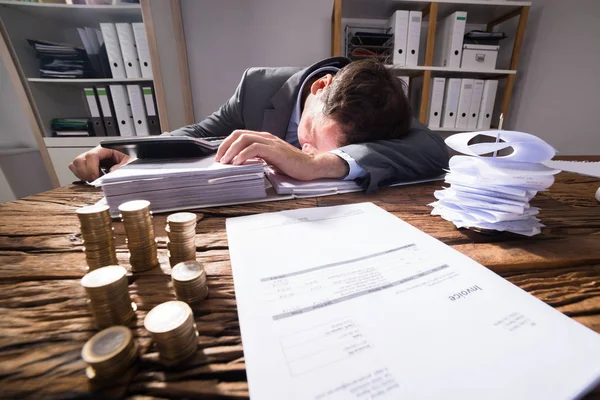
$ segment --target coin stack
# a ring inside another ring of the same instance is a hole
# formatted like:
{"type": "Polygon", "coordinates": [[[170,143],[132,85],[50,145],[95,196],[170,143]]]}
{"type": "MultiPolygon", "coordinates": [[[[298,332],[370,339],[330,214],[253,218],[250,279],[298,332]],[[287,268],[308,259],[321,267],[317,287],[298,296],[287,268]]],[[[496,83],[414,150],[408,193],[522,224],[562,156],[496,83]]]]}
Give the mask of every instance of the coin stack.
{"type": "Polygon", "coordinates": [[[195,241],[196,215],[188,212],[180,212],[168,216],[166,229],[168,236],[168,242],[167,246],[169,251],[169,257],[170,265],[174,266],[180,262],[192,260],[196,260],[196,250],[195,241]]]}
{"type": "Polygon", "coordinates": [[[85,248],[86,258],[90,271],[105,266],[118,264],[115,248],[115,240],[113,234],[113,229],[108,205],[93,205],[79,208],[76,212],[80,221],[81,232],[85,248]]]}
{"type": "Polygon", "coordinates": [[[160,359],[165,365],[170,366],[183,363],[188,360],[195,354],[198,343],[198,336],[192,310],[186,303],[179,301],[168,301],[153,308],[146,316],[144,322],[144,326],[149,332],[158,349],[160,359]]]}
{"type": "Polygon", "coordinates": [[[81,284],[85,289],[90,300],[90,308],[97,325],[100,329],[115,325],[126,325],[134,319],[135,315],[135,310],[128,292],[128,282],[126,274],[126,269],[117,265],[113,265],[99,268],[88,273],[81,279],[81,284]]]}
{"type": "Polygon", "coordinates": [[[159,265],[157,254],[157,248],[150,209],[150,202],[145,200],[135,200],[121,204],[119,207],[127,238],[127,242],[130,253],[130,262],[133,272],[138,272],[147,270],[159,265]]]}
{"type": "Polygon", "coordinates": [[[127,327],[121,326],[113,326],[97,333],[85,343],[81,353],[83,360],[89,365],[86,369],[86,374],[89,379],[99,380],[103,380],[114,377],[128,369],[136,360],[138,353],[138,347],[131,332],[127,327]]]}
{"type": "Polygon", "coordinates": [[[172,270],[171,275],[173,286],[178,299],[189,304],[195,303],[205,299],[208,295],[209,290],[207,284],[206,274],[204,269],[200,263],[196,261],[186,261],[178,264],[172,270]]]}

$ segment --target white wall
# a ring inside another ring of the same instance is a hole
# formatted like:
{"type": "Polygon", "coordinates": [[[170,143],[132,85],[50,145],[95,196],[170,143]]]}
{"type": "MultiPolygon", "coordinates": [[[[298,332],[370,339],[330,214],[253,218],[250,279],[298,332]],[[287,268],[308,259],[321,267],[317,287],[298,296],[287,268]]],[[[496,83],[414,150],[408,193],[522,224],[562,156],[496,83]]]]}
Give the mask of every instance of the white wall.
{"type": "Polygon", "coordinates": [[[534,134],[544,139],[552,145],[563,155],[600,155],[600,42],[600,0],[578,0],[574,1],[554,0],[533,0],[520,58],[517,77],[509,114],[508,127],[534,134]]]}
{"type": "Polygon", "coordinates": [[[0,148],[15,148],[22,147],[37,148],[37,144],[35,140],[34,135],[20,103],[16,97],[15,89],[2,60],[0,58],[0,148]]]}
{"type": "Polygon", "coordinates": [[[307,66],[330,55],[331,37],[331,13],[333,5],[332,0],[182,0],[181,2],[195,117],[199,121],[220,107],[233,93],[245,69],[250,67],[265,66],[307,66]]]}

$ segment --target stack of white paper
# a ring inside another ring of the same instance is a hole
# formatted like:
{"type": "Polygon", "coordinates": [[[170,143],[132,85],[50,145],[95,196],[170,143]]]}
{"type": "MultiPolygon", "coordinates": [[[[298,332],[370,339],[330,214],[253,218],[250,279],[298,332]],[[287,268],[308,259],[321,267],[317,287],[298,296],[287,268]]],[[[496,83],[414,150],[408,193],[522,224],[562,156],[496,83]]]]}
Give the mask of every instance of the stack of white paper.
{"type": "Polygon", "coordinates": [[[92,185],[102,187],[112,215],[118,215],[118,206],[124,202],[139,199],[151,201],[153,211],[158,212],[247,201],[266,197],[264,174],[264,164],[254,163],[239,166],[225,165],[214,161],[214,156],[208,157],[164,160],[148,159],[138,159],[94,181],[92,185]]]}
{"type": "Polygon", "coordinates": [[[551,186],[554,181],[554,175],[560,171],[546,166],[541,163],[551,159],[556,153],[555,149],[541,139],[526,133],[514,131],[484,131],[455,134],[446,139],[447,146],[465,155],[454,156],[450,160],[450,170],[445,180],[451,186],[433,193],[438,200],[430,205],[434,207],[432,213],[454,223],[458,228],[467,227],[511,232],[528,236],[538,234],[543,226],[537,217],[539,209],[530,206],[529,202],[538,192],[551,186]],[[468,144],[477,135],[489,136],[498,139],[495,143],[468,144]],[[511,148],[513,153],[505,156],[496,156],[496,152],[511,148]],[[483,156],[492,153],[491,157],[483,156]]]}
{"type": "Polygon", "coordinates": [[[275,172],[271,167],[265,169],[267,179],[268,179],[277,193],[281,195],[292,194],[302,197],[303,195],[308,196],[314,196],[344,193],[363,190],[354,180],[328,179],[318,179],[311,181],[300,181],[285,175],[275,172]]]}

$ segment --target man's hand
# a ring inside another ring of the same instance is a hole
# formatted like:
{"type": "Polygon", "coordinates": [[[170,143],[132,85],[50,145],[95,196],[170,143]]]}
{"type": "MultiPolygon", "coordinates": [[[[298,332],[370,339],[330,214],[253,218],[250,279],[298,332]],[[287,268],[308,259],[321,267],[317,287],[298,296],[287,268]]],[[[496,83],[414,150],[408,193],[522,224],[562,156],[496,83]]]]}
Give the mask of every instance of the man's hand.
{"type": "Polygon", "coordinates": [[[327,153],[316,154],[316,149],[309,145],[305,145],[303,151],[269,133],[243,130],[236,130],[224,140],[217,151],[216,160],[225,164],[241,165],[249,159],[257,157],[262,159],[282,173],[296,179],[305,181],[321,178],[343,178],[348,174],[349,170],[347,163],[335,154],[327,153]]]}
{"type": "Polygon", "coordinates": [[[130,160],[129,156],[117,151],[98,146],[93,149],[78,156],[69,164],[69,168],[77,178],[83,181],[92,181],[100,177],[100,165],[109,165],[111,171],[118,168],[126,163],[130,160]]]}

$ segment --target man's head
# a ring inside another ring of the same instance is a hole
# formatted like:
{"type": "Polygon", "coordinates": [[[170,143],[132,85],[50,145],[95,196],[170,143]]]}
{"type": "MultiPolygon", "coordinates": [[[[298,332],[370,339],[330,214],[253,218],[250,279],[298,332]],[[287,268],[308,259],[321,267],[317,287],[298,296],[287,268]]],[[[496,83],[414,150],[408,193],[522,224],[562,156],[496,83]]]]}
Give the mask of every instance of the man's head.
{"type": "Polygon", "coordinates": [[[410,127],[411,113],[410,106],[402,88],[402,81],[396,77],[382,64],[373,60],[364,60],[351,63],[343,68],[334,76],[327,74],[312,83],[303,111],[298,129],[298,139],[304,150],[316,152],[325,152],[349,144],[402,137],[410,127]]]}

